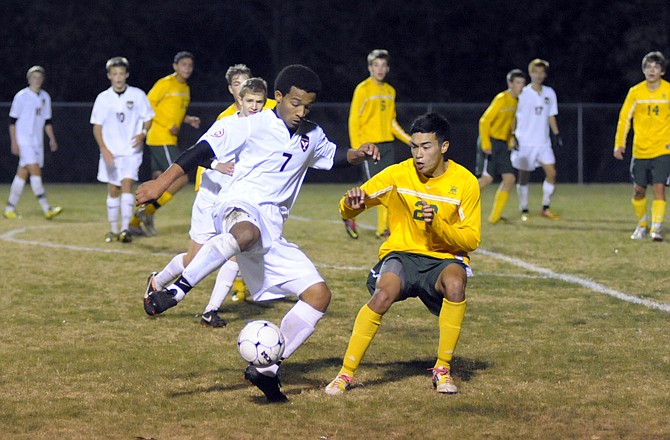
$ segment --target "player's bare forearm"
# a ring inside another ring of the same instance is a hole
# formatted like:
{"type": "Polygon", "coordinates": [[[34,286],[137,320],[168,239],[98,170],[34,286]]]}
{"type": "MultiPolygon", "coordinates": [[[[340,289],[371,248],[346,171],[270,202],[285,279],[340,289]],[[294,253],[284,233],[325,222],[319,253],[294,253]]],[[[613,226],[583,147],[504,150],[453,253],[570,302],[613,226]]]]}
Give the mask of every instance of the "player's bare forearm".
{"type": "Polygon", "coordinates": [[[623,155],[625,152],[625,147],[619,147],[615,149],[613,153],[614,157],[619,160],[623,160],[624,159],[623,155]]]}
{"type": "Polygon", "coordinates": [[[136,204],[141,205],[157,199],[167,190],[172,183],[185,174],[181,166],[175,163],[173,163],[170,167],[155,180],[151,180],[139,186],[136,192],[136,204]]]}
{"type": "Polygon", "coordinates": [[[347,152],[347,160],[350,164],[355,165],[359,164],[363,162],[367,159],[371,159],[376,163],[381,157],[379,151],[376,145],[372,143],[365,143],[357,149],[349,149],[347,152]]]}

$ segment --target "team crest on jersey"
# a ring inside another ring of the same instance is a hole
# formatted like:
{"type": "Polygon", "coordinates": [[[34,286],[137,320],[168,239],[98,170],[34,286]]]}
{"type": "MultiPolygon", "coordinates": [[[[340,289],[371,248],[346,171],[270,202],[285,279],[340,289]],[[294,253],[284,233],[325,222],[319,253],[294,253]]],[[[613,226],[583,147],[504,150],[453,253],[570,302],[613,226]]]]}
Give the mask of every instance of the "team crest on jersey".
{"type": "Polygon", "coordinates": [[[43,97],[42,99],[42,105],[44,106],[46,103],[46,101],[43,97]]]}
{"type": "Polygon", "coordinates": [[[451,186],[449,193],[452,194],[457,194],[458,192],[458,187],[456,186],[451,186]]]}
{"type": "Polygon", "coordinates": [[[225,132],[225,131],[222,127],[221,129],[216,131],[213,133],[212,134],[213,137],[217,137],[218,138],[223,136],[225,132]]]}
{"type": "Polygon", "coordinates": [[[134,101],[127,101],[126,104],[127,107],[130,111],[134,106],[134,101]]]}
{"type": "Polygon", "coordinates": [[[544,101],[546,105],[549,105],[550,103],[550,99],[549,97],[545,97],[544,101]]]}
{"type": "Polygon", "coordinates": [[[309,137],[306,135],[301,135],[300,144],[301,148],[303,152],[306,152],[309,146],[309,137]]]}

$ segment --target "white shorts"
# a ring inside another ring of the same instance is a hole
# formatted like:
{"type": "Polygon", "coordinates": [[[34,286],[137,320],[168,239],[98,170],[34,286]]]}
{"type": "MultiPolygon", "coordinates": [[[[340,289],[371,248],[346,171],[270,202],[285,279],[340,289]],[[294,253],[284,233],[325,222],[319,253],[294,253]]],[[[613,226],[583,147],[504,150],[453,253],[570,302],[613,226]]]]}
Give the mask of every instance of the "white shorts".
{"type": "Polygon", "coordinates": [[[550,143],[540,146],[519,145],[518,150],[514,149],[511,153],[511,162],[513,167],[518,170],[528,171],[532,171],[541,166],[555,164],[555,156],[550,143]]]}
{"type": "Polygon", "coordinates": [[[20,143],[19,146],[19,166],[22,167],[33,164],[37,164],[41,168],[43,168],[44,162],[44,146],[40,146],[36,144],[32,143],[20,143]]]}
{"type": "Polygon", "coordinates": [[[191,220],[189,234],[191,239],[195,242],[202,245],[209,239],[216,235],[216,229],[214,225],[214,221],[212,217],[217,198],[200,189],[197,193],[192,209],[191,220]]]}
{"type": "Polygon", "coordinates": [[[128,156],[116,156],[114,159],[114,166],[108,167],[102,157],[100,155],[97,180],[104,183],[108,183],[117,186],[121,186],[122,179],[130,179],[134,181],[138,180],[139,169],[141,165],[143,156],[141,152],[128,156]]]}
{"type": "Polygon", "coordinates": [[[286,213],[274,205],[259,205],[239,200],[232,200],[217,205],[214,216],[214,222],[218,233],[228,232],[236,221],[234,217],[238,217],[234,211],[243,211],[243,219],[250,221],[257,225],[261,232],[261,238],[258,245],[236,256],[240,271],[254,300],[263,301],[299,295],[312,285],[324,281],[311,261],[296,245],[285,240],[282,235],[286,213]]]}

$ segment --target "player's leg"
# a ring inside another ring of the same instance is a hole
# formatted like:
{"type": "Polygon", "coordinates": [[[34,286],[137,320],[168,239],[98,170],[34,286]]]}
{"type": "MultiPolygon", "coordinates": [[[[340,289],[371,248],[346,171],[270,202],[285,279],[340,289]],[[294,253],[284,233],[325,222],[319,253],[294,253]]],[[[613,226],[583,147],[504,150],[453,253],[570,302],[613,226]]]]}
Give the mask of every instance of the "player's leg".
{"type": "MultiPolygon", "coordinates": [[[[385,142],[385,143],[376,144],[381,154],[381,158],[377,163],[366,161],[368,171],[371,178],[389,166],[395,163],[395,147],[393,142],[385,142]]],[[[388,215],[388,211],[386,207],[382,205],[378,205],[377,210],[377,226],[375,234],[377,238],[385,240],[390,235],[388,215]]]]}
{"type": "Polygon", "coordinates": [[[504,173],[502,176],[502,180],[496,192],[491,213],[488,220],[491,223],[505,222],[505,219],[502,214],[509,198],[509,194],[515,183],[515,176],[511,173],[504,173]]]}
{"type": "Polygon", "coordinates": [[[132,235],[129,230],[129,225],[130,219],[133,214],[135,200],[133,190],[134,179],[130,178],[123,178],[121,182],[120,208],[121,212],[121,231],[119,235],[119,241],[126,243],[130,243],[132,240],[132,235]]]}
{"type": "Polygon", "coordinates": [[[545,178],[543,182],[543,197],[541,215],[542,217],[552,219],[560,219],[559,215],[550,210],[551,198],[555,190],[556,180],[556,169],[554,163],[547,163],[542,166],[545,173],[545,178]]]}
{"type": "Polygon", "coordinates": [[[438,319],[440,336],[438,346],[437,359],[433,369],[433,383],[438,392],[445,393],[455,393],[459,390],[454,384],[451,375],[451,364],[453,356],[460,334],[466,308],[465,291],[467,280],[466,269],[460,263],[454,263],[449,265],[442,270],[435,286],[435,290],[443,296],[442,305],[438,319]]]}
{"type": "Polygon", "coordinates": [[[217,274],[215,284],[211,293],[209,301],[203,313],[201,320],[201,325],[211,327],[224,327],[226,323],[218,314],[222,305],[234,282],[238,274],[239,267],[236,261],[236,257],[233,256],[222,265],[217,274]]]}
{"type": "Polygon", "coordinates": [[[503,222],[507,219],[501,216],[508,200],[510,192],[514,186],[515,182],[514,168],[512,166],[510,158],[510,153],[507,143],[492,138],[492,153],[487,171],[483,175],[492,176],[499,173],[502,177],[502,181],[496,192],[491,213],[488,220],[491,223],[503,222]]]}
{"type": "Polygon", "coordinates": [[[118,240],[120,230],[119,227],[119,217],[121,202],[120,198],[121,194],[121,187],[113,184],[114,183],[108,183],[108,192],[106,202],[108,220],[110,224],[110,232],[107,233],[104,240],[108,243],[118,240]]]}
{"type": "Polygon", "coordinates": [[[28,170],[25,166],[19,165],[15,176],[11,185],[7,204],[2,215],[8,219],[16,219],[22,217],[16,212],[16,207],[19,202],[21,196],[25,186],[26,180],[29,174],[28,170]]]}
{"type": "Polygon", "coordinates": [[[635,216],[637,220],[637,225],[635,230],[630,238],[636,240],[641,240],[647,237],[649,231],[647,213],[647,203],[646,192],[648,183],[648,179],[650,160],[642,160],[633,158],[631,160],[630,171],[633,182],[634,193],[631,202],[635,216]]]}
{"type": "Polygon", "coordinates": [[[651,168],[651,180],[654,198],[651,208],[651,217],[652,221],[650,233],[650,236],[653,241],[663,241],[663,224],[666,210],[665,187],[668,181],[668,177],[670,174],[670,155],[662,155],[650,160],[651,168]]]}
{"type": "Polygon", "coordinates": [[[533,147],[519,145],[517,150],[513,151],[511,154],[511,161],[512,165],[518,172],[518,179],[516,187],[519,203],[519,209],[521,213],[521,220],[525,222],[529,220],[528,200],[529,196],[528,186],[530,174],[534,169],[533,147]]]}

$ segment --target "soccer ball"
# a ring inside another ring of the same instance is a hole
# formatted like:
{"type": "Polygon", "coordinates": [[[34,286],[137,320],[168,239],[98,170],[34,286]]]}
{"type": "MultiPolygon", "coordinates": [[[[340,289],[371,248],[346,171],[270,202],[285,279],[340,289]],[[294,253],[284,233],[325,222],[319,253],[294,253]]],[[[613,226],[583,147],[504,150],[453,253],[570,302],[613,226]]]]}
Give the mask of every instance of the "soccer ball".
{"type": "Polygon", "coordinates": [[[248,323],[241,331],[238,338],[238,351],[243,359],[253,365],[263,367],[275,364],[280,360],[285,348],[285,340],[279,328],[273,323],[263,320],[256,320],[248,323]]]}

